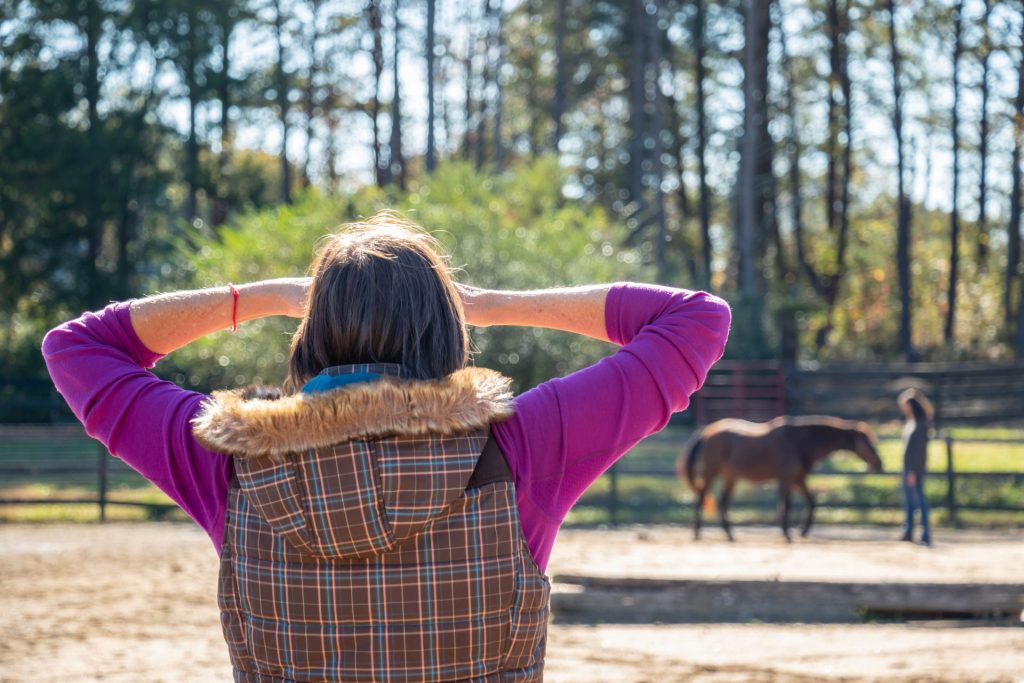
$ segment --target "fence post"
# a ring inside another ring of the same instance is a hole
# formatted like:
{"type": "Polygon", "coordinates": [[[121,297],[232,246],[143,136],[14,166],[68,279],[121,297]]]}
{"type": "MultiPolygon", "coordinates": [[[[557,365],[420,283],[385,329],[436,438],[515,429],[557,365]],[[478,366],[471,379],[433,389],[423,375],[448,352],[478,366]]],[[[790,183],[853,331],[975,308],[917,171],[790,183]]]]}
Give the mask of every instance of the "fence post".
{"type": "Polygon", "coordinates": [[[735,386],[736,407],[735,411],[737,417],[749,419],[746,410],[746,399],[744,390],[745,380],[744,367],[741,365],[736,368],[734,376],[736,378],[734,388],[735,386]]]}
{"type": "Polygon", "coordinates": [[[618,507],[619,509],[617,462],[611,466],[608,472],[610,478],[609,483],[608,512],[611,525],[615,526],[618,522],[618,507]]]}
{"type": "Polygon", "coordinates": [[[784,367],[781,363],[777,366],[776,375],[776,415],[781,416],[786,414],[786,379],[784,367]]]}
{"type": "Polygon", "coordinates": [[[951,525],[958,526],[957,513],[957,507],[955,493],[955,472],[953,452],[953,437],[947,433],[945,440],[946,446],[947,468],[946,472],[947,484],[947,506],[951,525]]]}
{"type": "Polygon", "coordinates": [[[98,456],[98,492],[99,520],[101,523],[105,522],[105,510],[107,502],[107,468],[108,460],[106,448],[100,443],[97,450],[98,456]]]}

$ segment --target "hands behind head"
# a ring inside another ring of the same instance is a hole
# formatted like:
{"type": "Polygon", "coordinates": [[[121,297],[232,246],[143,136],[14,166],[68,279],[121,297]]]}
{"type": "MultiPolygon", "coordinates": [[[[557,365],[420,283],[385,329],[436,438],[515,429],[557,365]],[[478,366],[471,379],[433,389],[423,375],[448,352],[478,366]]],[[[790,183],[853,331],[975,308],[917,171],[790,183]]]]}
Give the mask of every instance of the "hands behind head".
{"type": "Polygon", "coordinates": [[[300,318],[305,314],[310,289],[312,281],[312,277],[295,277],[293,278],[281,278],[273,281],[278,288],[284,314],[291,317],[300,318]]]}

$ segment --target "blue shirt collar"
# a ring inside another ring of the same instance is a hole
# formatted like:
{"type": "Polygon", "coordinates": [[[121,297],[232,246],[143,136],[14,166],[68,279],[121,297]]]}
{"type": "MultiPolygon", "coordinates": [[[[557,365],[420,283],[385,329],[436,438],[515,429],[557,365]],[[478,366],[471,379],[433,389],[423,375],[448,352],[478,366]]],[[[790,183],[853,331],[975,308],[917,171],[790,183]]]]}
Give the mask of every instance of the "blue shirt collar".
{"type": "Polygon", "coordinates": [[[351,364],[331,366],[323,370],[317,375],[310,379],[301,389],[301,393],[312,393],[326,391],[353,384],[376,381],[383,376],[392,376],[402,378],[408,378],[408,373],[402,365],[395,363],[368,363],[366,364],[351,364]]]}

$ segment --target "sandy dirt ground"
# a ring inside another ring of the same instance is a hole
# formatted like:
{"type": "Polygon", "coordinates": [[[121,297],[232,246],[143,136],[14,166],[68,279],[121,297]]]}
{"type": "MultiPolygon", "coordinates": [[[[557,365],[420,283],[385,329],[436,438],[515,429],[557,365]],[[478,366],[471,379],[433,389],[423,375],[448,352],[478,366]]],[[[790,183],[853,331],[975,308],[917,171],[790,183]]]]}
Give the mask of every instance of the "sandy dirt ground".
{"type": "MultiPolygon", "coordinates": [[[[231,680],[215,602],[217,560],[209,539],[192,525],[170,524],[3,525],[0,535],[0,681],[214,682],[231,680]]],[[[800,624],[626,625],[560,625],[555,620],[550,629],[546,680],[552,683],[616,682],[633,683],[780,681],[1000,681],[1024,683],[1024,628],[943,623],[827,625],[800,624]]],[[[737,544],[726,544],[710,529],[704,542],[692,543],[687,530],[675,526],[610,530],[563,530],[549,567],[549,573],[691,578],[832,579],[876,581],[1024,582],[1024,533],[941,532],[939,543],[932,549],[891,542],[891,531],[825,527],[814,538],[786,546],[772,529],[739,528],[737,544]]]]}

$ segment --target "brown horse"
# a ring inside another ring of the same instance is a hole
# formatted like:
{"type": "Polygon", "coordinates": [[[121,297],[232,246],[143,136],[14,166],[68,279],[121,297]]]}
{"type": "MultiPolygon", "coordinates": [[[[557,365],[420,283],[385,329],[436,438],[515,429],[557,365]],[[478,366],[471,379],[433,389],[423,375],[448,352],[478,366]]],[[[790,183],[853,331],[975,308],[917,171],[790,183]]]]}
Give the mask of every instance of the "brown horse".
{"type": "Polygon", "coordinates": [[[677,461],[677,473],[681,480],[684,476],[697,495],[694,525],[694,539],[699,538],[701,526],[701,511],[707,491],[715,479],[720,476],[725,480],[719,502],[721,522],[730,542],[733,538],[727,510],[736,480],[743,479],[759,482],[779,480],[779,521],[787,541],[791,540],[788,522],[791,490],[794,486],[807,500],[807,509],[800,535],[806,536],[812,524],[815,504],[814,497],[806,485],[806,477],[818,461],[839,450],[853,451],[875,472],[882,471],[882,464],[875,446],[875,437],[866,423],[819,416],[797,417],[783,416],[766,423],[755,423],[737,419],[720,420],[707,426],[693,438],[677,461]]]}

